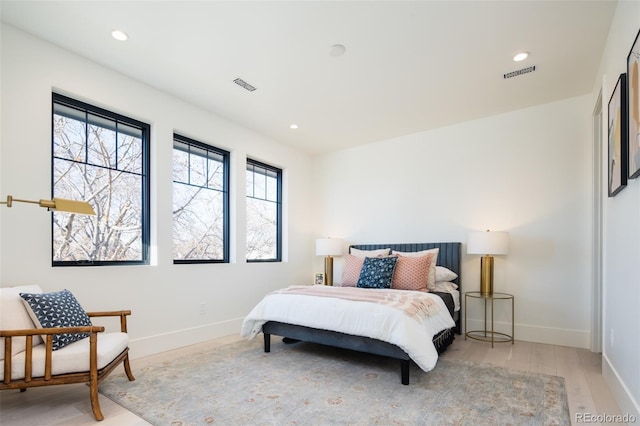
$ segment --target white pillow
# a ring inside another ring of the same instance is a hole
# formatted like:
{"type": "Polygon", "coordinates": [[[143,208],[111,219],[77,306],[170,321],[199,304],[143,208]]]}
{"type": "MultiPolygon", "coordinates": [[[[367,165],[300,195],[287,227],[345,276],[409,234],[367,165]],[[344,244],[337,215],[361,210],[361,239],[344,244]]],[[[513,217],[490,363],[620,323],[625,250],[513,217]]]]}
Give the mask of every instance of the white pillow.
{"type": "Polygon", "coordinates": [[[436,291],[441,292],[448,292],[452,290],[457,290],[458,286],[454,283],[445,281],[439,281],[435,283],[435,285],[436,291]]]}
{"type": "MultiPolygon", "coordinates": [[[[36,285],[29,286],[8,287],[0,289],[0,329],[4,330],[25,329],[32,329],[36,327],[33,322],[23,304],[23,300],[18,293],[25,292],[42,293],[42,289],[36,285]]],[[[14,337],[12,340],[12,356],[25,350],[26,346],[26,339],[23,337],[14,337]]],[[[5,348],[5,340],[3,337],[0,341],[0,361],[4,360],[5,348]]],[[[40,335],[34,337],[33,342],[34,346],[42,342],[40,335]]]]}
{"type": "Polygon", "coordinates": [[[436,266],[436,282],[440,282],[443,281],[447,282],[455,280],[458,276],[455,272],[452,271],[447,268],[440,266],[436,266]]]}
{"type": "Polygon", "coordinates": [[[363,258],[367,257],[371,257],[386,256],[390,254],[391,249],[389,248],[380,249],[374,250],[363,250],[357,249],[352,247],[350,250],[350,254],[357,257],[363,258]]]}
{"type": "Polygon", "coordinates": [[[401,256],[412,257],[420,257],[425,256],[429,254],[433,254],[432,260],[430,265],[428,278],[427,285],[427,291],[435,291],[436,274],[436,270],[437,258],[439,252],[439,248],[435,248],[433,249],[426,250],[415,252],[406,252],[392,251],[392,254],[397,254],[401,256]]]}

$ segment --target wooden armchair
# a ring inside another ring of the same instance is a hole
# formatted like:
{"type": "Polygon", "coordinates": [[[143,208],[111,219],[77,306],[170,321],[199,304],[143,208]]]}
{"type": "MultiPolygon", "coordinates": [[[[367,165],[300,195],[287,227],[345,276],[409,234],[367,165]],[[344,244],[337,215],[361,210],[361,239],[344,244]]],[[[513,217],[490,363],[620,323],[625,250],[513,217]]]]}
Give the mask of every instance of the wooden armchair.
{"type": "Polygon", "coordinates": [[[104,326],[92,326],[45,328],[34,328],[33,321],[29,327],[7,328],[18,323],[24,323],[24,317],[17,309],[27,310],[18,298],[22,288],[32,292],[35,286],[0,289],[0,300],[3,308],[0,335],[0,347],[5,346],[1,354],[4,359],[0,361],[0,371],[3,378],[0,384],[0,390],[17,389],[24,392],[27,388],[34,387],[79,383],[88,383],[90,388],[90,399],[94,416],[99,421],[104,418],[99,405],[98,386],[118,364],[123,363],[128,380],[135,380],[130,367],[128,355],[127,316],[132,315],[130,310],[103,312],[86,312],[90,318],[105,317],[120,317],[120,332],[105,332],[104,326]],[[77,341],[57,350],[53,350],[53,336],[67,333],[88,333],[89,337],[77,341]],[[5,313],[12,314],[9,318],[5,313]]]}

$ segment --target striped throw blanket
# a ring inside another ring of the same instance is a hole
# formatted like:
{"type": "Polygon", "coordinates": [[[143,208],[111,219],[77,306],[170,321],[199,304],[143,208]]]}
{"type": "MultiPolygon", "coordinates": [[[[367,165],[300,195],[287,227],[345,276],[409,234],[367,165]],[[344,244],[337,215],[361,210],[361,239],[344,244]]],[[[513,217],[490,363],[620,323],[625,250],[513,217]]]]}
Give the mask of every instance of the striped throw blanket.
{"type": "Polygon", "coordinates": [[[434,315],[440,311],[440,307],[431,297],[428,293],[400,290],[386,289],[366,289],[354,287],[310,286],[290,286],[290,287],[272,292],[272,294],[295,294],[313,296],[339,298],[349,300],[382,304],[399,310],[406,315],[420,323],[422,323],[425,319],[434,315]]]}

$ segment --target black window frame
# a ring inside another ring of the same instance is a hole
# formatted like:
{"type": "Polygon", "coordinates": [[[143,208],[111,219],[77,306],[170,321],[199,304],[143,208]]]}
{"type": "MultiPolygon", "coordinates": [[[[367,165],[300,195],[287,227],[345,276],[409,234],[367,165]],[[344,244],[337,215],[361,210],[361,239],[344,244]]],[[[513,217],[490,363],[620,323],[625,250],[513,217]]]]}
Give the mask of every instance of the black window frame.
{"type": "MultiPolygon", "coordinates": [[[[176,133],[173,136],[174,145],[172,149],[175,149],[175,142],[177,142],[215,153],[223,157],[223,223],[223,259],[173,259],[173,264],[192,264],[215,263],[230,263],[230,189],[230,152],[225,150],[176,133]]],[[[178,183],[196,186],[202,186],[183,182],[178,183]]],[[[172,184],[177,183],[172,177],[172,184]]],[[[173,237],[172,239],[172,254],[173,252],[173,237]]]]}
{"type": "MultiPolygon", "coordinates": [[[[83,110],[86,124],[92,123],[87,118],[88,114],[97,116],[140,129],[142,136],[142,159],[141,163],[142,169],[140,176],[142,180],[141,197],[142,201],[141,248],[141,260],[114,260],[110,261],[96,260],[58,261],[54,260],[54,219],[52,214],[51,225],[51,258],[53,267],[86,266],[112,266],[135,265],[150,265],[150,195],[151,191],[150,184],[151,157],[150,150],[151,126],[146,123],[100,107],[57,93],[52,92],[51,117],[51,197],[55,196],[54,178],[55,162],[56,158],[69,161],[69,159],[54,156],[55,149],[54,120],[56,103],[76,110],[83,110]]],[[[86,155],[84,162],[78,162],[97,167],[103,166],[88,163],[86,155]]]]}
{"type": "MultiPolygon", "coordinates": [[[[247,157],[245,169],[245,173],[248,171],[250,166],[263,168],[267,170],[275,173],[277,178],[276,187],[277,192],[276,201],[276,257],[267,259],[245,259],[247,263],[281,262],[282,262],[282,231],[283,227],[282,220],[282,180],[283,170],[277,167],[247,157]]],[[[246,198],[258,198],[256,197],[250,197],[247,193],[246,198]]],[[[246,183],[246,175],[245,177],[245,185],[246,183]]],[[[265,201],[270,201],[264,198],[265,201]]]]}

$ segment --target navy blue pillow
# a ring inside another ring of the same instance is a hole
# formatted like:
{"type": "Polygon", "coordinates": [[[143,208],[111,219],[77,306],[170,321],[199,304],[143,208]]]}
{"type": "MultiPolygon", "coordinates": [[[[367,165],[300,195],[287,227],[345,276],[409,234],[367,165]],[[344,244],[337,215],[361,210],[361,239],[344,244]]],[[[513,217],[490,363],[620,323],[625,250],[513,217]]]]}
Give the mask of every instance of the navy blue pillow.
{"type": "MultiPolygon", "coordinates": [[[[66,289],[58,292],[34,294],[32,293],[20,293],[26,304],[31,310],[30,315],[39,328],[53,328],[83,326],[91,326],[92,324],[90,319],[84,310],[70,291],[66,289]]],[[[87,337],[89,337],[90,333],[66,333],[53,335],[53,351],[57,350],[69,344],[87,337]]]]}
{"type": "Polygon", "coordinates": [[[357,284],[357,287],[362,288],[391,288],[392,280],[398,257],[394,256],[393,257],[373,258],[367,257],[364,261],[357,284]]]}

